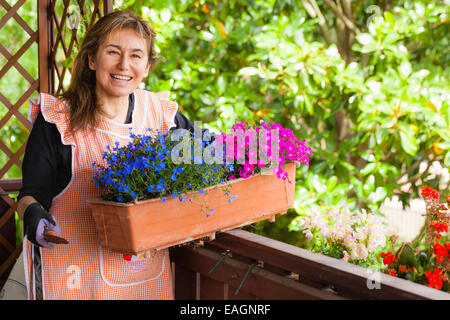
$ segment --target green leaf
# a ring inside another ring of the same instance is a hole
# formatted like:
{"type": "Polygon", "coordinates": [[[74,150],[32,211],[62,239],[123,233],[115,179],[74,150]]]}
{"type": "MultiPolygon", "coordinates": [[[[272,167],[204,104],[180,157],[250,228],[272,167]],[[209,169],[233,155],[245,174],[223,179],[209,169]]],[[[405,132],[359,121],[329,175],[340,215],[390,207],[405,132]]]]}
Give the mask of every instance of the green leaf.
{"type": "Polygon", "coordinates": [[[400,64],[399,68],[399,72],[401,76],[405,79],[406,78],[409,76],[412,70],[411,63],[410,65],[409,61],[404,61],[400,64]]]}
{"type": "Polygon", "coordinates": [[[446,154],[444,161],[445,166],[450,167],[450,152],[449,150],[446,154]]]}
{"type": "Polygon", "coordinates": [[[381,144],[383,140],[383,138],[387,135],[388,131],[386,128],[381,128],[377,130],[375,136],[376,136],[376,140],[377,144],[381,144]]]}
{"type": "Polygon", "coordinates": [[[286,84],[290,87],[293,93],[296,94],[298,91],[298,85],[294,78],[286,77],[284,80],[286,84]]]}
{"type": "Polygon", "coordinates": [[[361,168],[360,174],[364,176],[368,174],[373,172],[376,166],[376,163],[374,162],[370,162],[372,163],[368,163],[362,170],[361,168]]]}
{"type": "Polygon", "coordinates": [[[238,75],[240,75],[251,76],[256,75],[260,73],[260,70],[258,68],[252,67],[245,67],[241,69],[240,69],[238,73],[238,75]]]}
{"type": "Polygon", "coordinates": [[[400,131],[400,135],[402,147],[405,152],[413,156],[417,153],[418,147],[416,139],[413,132],[409,126],[408,126],[404,123],[400,123],[399,125],[400,131]]]}
{"type": "Polygon", "coordinates": [[[401,131],[400,134],[402,146],[403,150],[407,153],[413,156],[416,154],[417,150],[417,144],[413,136],[409,136],[405,133],[401,131]]]}
{"type": "Polygon", "coordinates": [[[374,41],[372,35],[368,33],[359,33],[356,37],[356,39],[360,44],[364,46],[368,46],[370,44],[374,41]]]}
{"type": "Polygon", "coordinates": [[[351,164],[345,161],[342,161],[338,163],[345,168],[350,172],[355,171],[356,169],[356,167],[355,167],[351,164]]]}
{"type": "Polygon", "coordinates": [[[307,95],[305,95],[304,98],[304,105],[309,114],[313,115],[313,107],[307,95]]]}
{"type": "Polygon", "coordinates": [[[333,189],[334,189],[335,185],[336,187],[337,182],[337,178],[336,176],[332,176],[332,177],[328,179],[327,184],[327,188],[329,191],[333,189]]]}
{"type": "Polygon", "coordinates": [[[392,25],[393,26],[395,23],[395,16],[391,13],[389,11],[385,11],[384,14],[385,21],[392,25]]]}
{"type": "Polygon", "coordinates": [[[370,201],[375,203],[381,201],[385,199],[387,195],[387,192],[385,188],[381,187],[377,187],[375,191],[376,192],[371,193],[369,197],[369,199],[370,201]]]}
{"type": "Polygon", "coordinates": [[[217,78],[217,84],[218,92],[219,94],[223,94],[225,91],[227,85],[226,81],[222,75],[217,78]]]}
{"type": "Polygon", "coordinates": [[[413,249],[410,245],[406,244],[401,249],[399,255],[399,263],[408,267],[416,267],[416,259],[415,254],[413,249]]]}

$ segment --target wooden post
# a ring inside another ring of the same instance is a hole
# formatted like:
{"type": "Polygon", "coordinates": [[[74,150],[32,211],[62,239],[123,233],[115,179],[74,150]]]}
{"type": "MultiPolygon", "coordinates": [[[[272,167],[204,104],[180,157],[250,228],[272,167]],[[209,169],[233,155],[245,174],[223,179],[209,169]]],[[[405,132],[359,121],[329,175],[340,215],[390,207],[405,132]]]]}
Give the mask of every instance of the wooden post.
{"type": "Polygon", "coordinates": [[[51,61],[51,52],[53,36],[53,32],[50,8],[51,8],[51,0],[37,0],[38,4],[38,27],[39,31],[38,38],[39,81],[39,85],[38,92],[53,94],[54,88],[54,82],[51,61]]]}
{"type": "Polygon", "coordinates": [[[105,15],[112,12],[113,10],[113,2],[115,1],[111,0],[104,0],[103,3],[104,11],[104,15],[105,15]]]}

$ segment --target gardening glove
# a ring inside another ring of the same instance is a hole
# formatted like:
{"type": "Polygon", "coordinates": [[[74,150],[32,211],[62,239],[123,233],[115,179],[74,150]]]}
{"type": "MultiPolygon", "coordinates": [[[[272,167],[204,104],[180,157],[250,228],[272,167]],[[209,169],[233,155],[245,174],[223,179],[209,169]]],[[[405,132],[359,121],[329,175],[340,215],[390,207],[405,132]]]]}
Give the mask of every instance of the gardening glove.
{"type": "Polygon", "coordinates": [[[36,245],[42,247],[50,249],[54,248],[55,244],[44,240],[44,231],[46,227],[48,230],[54,232],[57,236],[61,236],[61,231],[59,226],[50,213],[43,209],[39,203],[35,202],[28,206],[25,211],[23,219],[24,225],[24,232],[27,236],[27,239],[36,245]]]}

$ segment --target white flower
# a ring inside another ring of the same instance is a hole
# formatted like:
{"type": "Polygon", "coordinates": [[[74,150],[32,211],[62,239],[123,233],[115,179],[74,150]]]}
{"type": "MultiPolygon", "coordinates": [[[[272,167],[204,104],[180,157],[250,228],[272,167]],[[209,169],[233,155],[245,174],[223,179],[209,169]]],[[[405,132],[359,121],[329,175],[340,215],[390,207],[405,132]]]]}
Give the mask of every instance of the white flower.
{"type": "Polygon", "coordinates": [[[312,232],[308,229],[307,229],[303,231],[303,233],[308,240],[312,239],[313,237],[313,236],[312,232]]]}

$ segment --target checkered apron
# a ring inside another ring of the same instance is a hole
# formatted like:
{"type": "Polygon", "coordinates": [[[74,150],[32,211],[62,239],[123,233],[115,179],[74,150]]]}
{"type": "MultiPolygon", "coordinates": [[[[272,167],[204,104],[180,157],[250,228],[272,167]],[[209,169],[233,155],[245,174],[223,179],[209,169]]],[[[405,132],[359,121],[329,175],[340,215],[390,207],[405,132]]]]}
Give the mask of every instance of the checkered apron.
{"type": "Polygon", "coordinates": [[[101,247],[94,221],[87,206],[86,199],[97,197],[100,193],[93,183],[87,180],[95,175],[94,161],[99,164],[106,164],[102,157],[107,145],[113,147],[116,141],[123,145],[129,144],[130,128],[134,134],[144,134],[147,127],[165,132],[173,126],[178,104],[168,100],[169,92],[152,93],[144,90],[135,90],[135,106],[131,124],[123,124],[101,117],[98,126],[91,131],[85,128],[72,135],[68,131],[67,110],[68,106],[62,101],[50,95],[41,93],[38,99],[30,101],[29,119],[33,122],[41,111],[46,122],[55,123],[65,145],[72,145],[72,177],[67,187],[53,199],[50,212],[60,226],[62,236],[68,240],[69,244],[56,245],[54,249],[40,248],[39,252],[35,252],[35,246],[24,238],[24,265],[29,299],[36,299],[36,279],[40,277],[42,285],[42,299],[49,299],[173,299],[173,285],[168,249],[161,250],[149,257],[139,256],[131,256],[101,247]],[[40,255],[42,273],[36,273],[34,269],[36,258],[40,255]]]}

